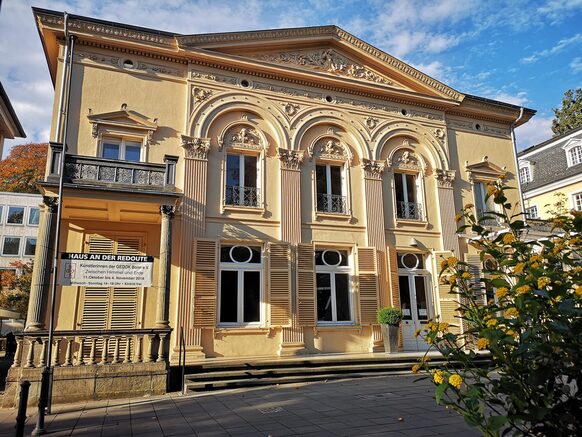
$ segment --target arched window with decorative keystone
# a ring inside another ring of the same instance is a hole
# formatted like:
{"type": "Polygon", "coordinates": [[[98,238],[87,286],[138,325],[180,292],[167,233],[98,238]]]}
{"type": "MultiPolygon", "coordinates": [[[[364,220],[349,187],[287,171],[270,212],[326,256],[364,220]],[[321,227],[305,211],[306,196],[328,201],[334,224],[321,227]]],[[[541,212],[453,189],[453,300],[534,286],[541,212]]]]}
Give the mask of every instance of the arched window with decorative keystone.
{"type": "Polygon", "coordinates": [[[388,163],[393,172],[394,202],[396,221],[407,221],[426,222],[426,214],[424,202],[424,182],[425,166],[423,158],[410,147],[410,143],[405,139],[402,147],[394,150],[388,159],[388,163]]]}
{"type": "Polygon", "coordinates": [[[220,149],[224,151],[224,156],[222,176],[223,183],[222,198],[222,210],[231,209],[244,209],[264,212],[264,195],[263,191],[264,183],[265,155],[268,144],[264,134],[256,129],[251,124],[237,122],[226,127],[219,138],[220,149]]]}
{"type": "Polygon", "coordinates": [[[351,210],[349,178],[349,169],[351,158],[349,147],[341,142],[338,138],[330,136],[324,136],[315,140],[308,150],[309,158],[315,162],[314,193],[314,210],[316,215],[321,215],[330,214],[347,216],[351,214],[351,210]]]}

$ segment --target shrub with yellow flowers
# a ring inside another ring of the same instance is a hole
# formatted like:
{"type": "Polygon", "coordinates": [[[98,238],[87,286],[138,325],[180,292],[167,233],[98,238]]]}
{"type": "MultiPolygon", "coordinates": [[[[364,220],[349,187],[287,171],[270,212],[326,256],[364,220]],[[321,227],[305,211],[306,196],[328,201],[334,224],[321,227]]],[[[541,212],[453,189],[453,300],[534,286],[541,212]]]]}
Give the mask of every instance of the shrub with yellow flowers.
{"type": "Polygon", "coordinates": [[[558,214],[549,222],[552,230],[542,237],[534,237],[521,212],[515,209],[507,200],[505,192],[511,188],[499,181],[489,184],[487,198],[492,197],[495,204],[499,206],[499,212],[489,212],[479,218],[475,218],[472,205],[467,205],[457,217],[457,222],[464,221],[458,232],[472,234],[480,250],[481,260],[494,259],[495,263],[485,263],[484,276],[477,283],[467,264],[453,257],[441,260],[441,280],[448,285],[459,306],[459,321],[456,328],[433,318],[418,335],[429,345],[429,351],[436,350],[442,353],[446,364],[436,367],[423,358],[414,366],[414,373],[424,374],[436,384],[435,396],[437,403],[443,403],[463,415],[467,424],[479,428],[486,436],[507,435],[574,436],[582,433],[582,212],[558,210],[558,214]],[[503,225],[495,229],[488,226],[492,218],[503,225]]]}

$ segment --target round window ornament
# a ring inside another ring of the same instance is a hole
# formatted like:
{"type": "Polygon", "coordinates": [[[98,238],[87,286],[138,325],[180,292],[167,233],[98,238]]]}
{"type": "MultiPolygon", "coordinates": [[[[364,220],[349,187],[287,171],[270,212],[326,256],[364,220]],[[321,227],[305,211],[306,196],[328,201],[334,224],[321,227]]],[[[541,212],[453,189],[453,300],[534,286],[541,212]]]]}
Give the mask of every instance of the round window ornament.
{"type": "Polygon", "coordinates": [[[129,59],[125,59],[122,64],[124,69],[134,69],[135,67],[135,63],[133,60],[129,59]]]}
{"type": "Polygon", "coordinates": [[[244,79],[240,81],[240,83],[241,87],[245,88],[249,88],[250,86],[250,82],[246,79],[244,79]]]}
{"type": "Polygon", "coordinates": [[[230,250],[230,257],[234,263],[247,263],[251,261],[253,255],[252,251],[249,247],[237,245],[238,246],[233,246],[230,250]]]}
{"type": "Polygon", "coordinates": [[[406,253],[401,256],[401,262],[404,267],[410,269],[416,269],[418,266],[420,261],[417,255],[412,253],[406,253]]]}
{"type": "Polygon", "coordinates": [[[336,250],[325,250],[322,255],[322,259],[324,263],[325,264],[329,266],[339,266],[341,262],[342,258],[342,256],[340,252],[336,250]]]}

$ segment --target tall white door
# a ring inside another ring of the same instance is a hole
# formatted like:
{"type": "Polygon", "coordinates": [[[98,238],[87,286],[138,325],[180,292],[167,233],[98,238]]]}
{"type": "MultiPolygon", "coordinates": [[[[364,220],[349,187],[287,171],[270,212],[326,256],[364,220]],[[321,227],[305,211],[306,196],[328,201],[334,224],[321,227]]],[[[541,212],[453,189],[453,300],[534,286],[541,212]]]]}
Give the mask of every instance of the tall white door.
{"type": "Polygon", "coordinates": [[[429,317],[430,312],[428,295],[429,285],[429,278],[427,274],[421,274],[409,272],[405,274],[399,273],[399,281],[401,308],[403,313],[403,345],[405,351],[422,351],[428,349],[428,346],[421,337],[415,337],[415,332],[419,329],[424,329],[429,317]]]}

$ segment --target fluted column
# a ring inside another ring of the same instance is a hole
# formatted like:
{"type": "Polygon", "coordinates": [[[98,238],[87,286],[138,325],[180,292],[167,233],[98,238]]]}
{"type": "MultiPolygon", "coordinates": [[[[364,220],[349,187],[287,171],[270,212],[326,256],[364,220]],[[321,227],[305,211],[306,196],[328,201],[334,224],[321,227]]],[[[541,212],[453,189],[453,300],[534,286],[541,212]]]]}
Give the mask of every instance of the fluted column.
{"type": "Polygon", "coordinates": [[[435,174],[437,185],[441,229],[443,250],[448,251],[452,251],[456,256],[460,255],[459,243],[457,233],[457,224],[455,220],[455,214],[457,210],[454,203],[454,196],[453,185],[455,174],[455,170],[446,170],[436,169],[435,174]]]}
{"type": "Polygon", "coordinates": [[[157,285],[158,287],[156,313],[156,327],[162,328],[169,326],[168,306],[170,294],[171,247],[172,233],[172,218],[176,208],[172,205],[160,205],[161,219],[160,252],[159,258],[158,277],[157,285]]]}
{"type": "Polygon", "coordinates": [[[57,198],[53,197],[44,197],[39,225],[31,284],[31,287],[25,332],[44,330],[44,319],[43,308],[50,285],[52,258],[54,255],[54,238],[56,222],[57,204],[57,198]]]}

